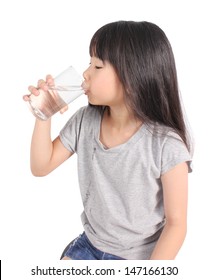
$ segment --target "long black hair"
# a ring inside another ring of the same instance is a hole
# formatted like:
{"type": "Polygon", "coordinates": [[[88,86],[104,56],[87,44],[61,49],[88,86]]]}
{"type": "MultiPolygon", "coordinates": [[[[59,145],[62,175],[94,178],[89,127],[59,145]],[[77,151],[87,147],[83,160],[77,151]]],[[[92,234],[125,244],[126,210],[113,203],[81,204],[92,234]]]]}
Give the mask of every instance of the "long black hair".
{"type": "Polygon", "coordinates": [[[170,43],[163,30],[151,22],[119,21],[106,24],[95,32],[91,40],[89,50],[91,56],[95,56],[104,61],[108,61],[114,68],[123,86],[125,93],[124,97],[127,105],[133,113],[135,117],[145,122],[157,122],[172,128],[176,132],[178,133],[188,148],[189,146],[186,132],[186,128],[181,105],[178,87],[177,75],[174,57],[170,43]]]}

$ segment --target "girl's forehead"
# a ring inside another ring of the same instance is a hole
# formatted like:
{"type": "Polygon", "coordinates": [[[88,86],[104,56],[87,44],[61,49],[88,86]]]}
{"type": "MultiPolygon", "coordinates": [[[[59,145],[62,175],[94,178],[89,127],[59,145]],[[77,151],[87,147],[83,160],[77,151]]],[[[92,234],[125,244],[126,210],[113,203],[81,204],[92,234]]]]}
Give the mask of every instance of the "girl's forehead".
{"type": "Polygon", "coordinates": [[[96,56],[91,56],[90,59],[92,61],[99,62],[103,62],[103,60],[96,56]]]}

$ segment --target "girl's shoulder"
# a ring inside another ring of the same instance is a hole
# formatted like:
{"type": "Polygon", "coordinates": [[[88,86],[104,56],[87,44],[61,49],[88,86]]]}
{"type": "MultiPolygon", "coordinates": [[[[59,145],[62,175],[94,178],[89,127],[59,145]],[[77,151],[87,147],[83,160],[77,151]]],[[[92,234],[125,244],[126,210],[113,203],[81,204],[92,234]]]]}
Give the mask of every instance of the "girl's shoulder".
{"type": "Polygon", "coordinates": [[[69,124],[75,121],[77,123],[92,123],[96,121],[102,114],[103,108],[100,106],[93,106],[89,104],[90,105],[88,105],[81,107],[68,119],[67,124],[69,124]]]}
{"type": "Polygon", "coordinates": [[[89,104],[89,105],[81,107],[71,116],[66,124],[66,126],[75,126],[78,130],[83,129],[87,131],[88,130],[90,130],[100,126],[100,120],[101,120],[104,108],[100,106],[93,106],[89,104]]]}
{"type": "Polygon", "coordinates": [[[148,132],[149,135],[151,135],[152,139],[162,144],[166,143],[167,141],[174,142],[178,142],[178,141],[183,143],[183,141],[177,132],[172,128],[155,122],[155,123],[146,124],[146,128],[148,132]]]}
{"type": "Polygon", "coordinates": [[[161,159],[162,167],[162,172],[164,172],[168,170],[168,168],[174,166],[174,164],[176,164],[184,161],[188,162],[189,170],[190,173],[192,170],[191,162],[192,160],[192,156],[181,137],[180,137],[178,133],[171,128],[157,123],[147,125],[147,128],[149,137],[148,137],[151,144],[153,154],[161,159]]]}

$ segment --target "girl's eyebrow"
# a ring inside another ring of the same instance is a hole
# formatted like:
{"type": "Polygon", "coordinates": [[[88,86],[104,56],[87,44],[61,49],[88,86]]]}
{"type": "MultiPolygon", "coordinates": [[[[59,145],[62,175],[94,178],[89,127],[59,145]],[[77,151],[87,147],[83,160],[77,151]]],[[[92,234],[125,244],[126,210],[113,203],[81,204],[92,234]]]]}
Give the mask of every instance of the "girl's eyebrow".
{"type": "Polygon", "coordinates": [[[97,63],[97,62],[101,63],[105,64],[105,62],[101,59],[97,57],[94,56],[90,58],[90,62],[92,62],[92,59],[95,59],[95,61],[93,62],[97,63]],[[99,61],[97,61],[97,60],[98,60],[99,61]]]}

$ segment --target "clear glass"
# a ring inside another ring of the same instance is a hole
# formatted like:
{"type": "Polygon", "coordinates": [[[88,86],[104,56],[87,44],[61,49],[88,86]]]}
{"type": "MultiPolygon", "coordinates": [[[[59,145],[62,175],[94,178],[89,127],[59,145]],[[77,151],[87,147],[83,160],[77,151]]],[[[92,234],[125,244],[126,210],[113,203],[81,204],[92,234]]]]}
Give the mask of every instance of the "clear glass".
{"type": "Polygon", "coordinates": [[[84,93],[82,85],[83,81],[82,77],[77,73],[73,66],[72,65],[55,78],[54,79],[54,86],[50,87],[48,91],[43,91],[42,89],[38,89],[40,93],[38,96],[31,94],[28,102],[30,109],[36,118],[43,120],[47,120],[52,116],[84,93]]]}

